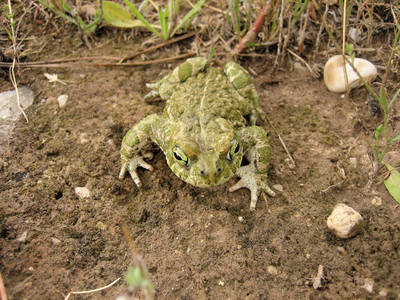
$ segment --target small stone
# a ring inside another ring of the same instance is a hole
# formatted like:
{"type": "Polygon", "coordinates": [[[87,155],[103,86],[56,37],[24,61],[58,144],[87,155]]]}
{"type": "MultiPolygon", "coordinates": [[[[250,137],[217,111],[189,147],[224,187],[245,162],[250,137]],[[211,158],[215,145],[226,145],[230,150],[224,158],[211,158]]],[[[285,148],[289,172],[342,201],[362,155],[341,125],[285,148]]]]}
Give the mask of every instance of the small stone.
{"type": "Polygon", "coordinates": [[[68,99],[68,95],[64,94],[62,95],[60,95],[57,99],[60,109],[61,108],[65,106],[68,99]]]}
{"type": "Polygon", "coordinates": [[[218,283],[219,286],[223,286],[226,284],[224,282],[220,280],[218,283]]]}
{"type": "Polygon", "coordinates": [[[278,273],[278,271],[276,267],[272,265],[269,265],[267,268],[267,272],[272,275],[277,275],[278,273]]]}
{"type": "Polygon", "coordinates": [[[61,243],[62,242],[58,239],[53,237],[51,237],[51,242],[55,245],[57,245],[61,243]]]}
{"type": "Polygon", "coordinates": [[[17,239],[18,242],[25,243],[25,242],[27,238],[28,231],[24,231],[17,239]]]}
{"type": "Polygon", "coordinates": [[[382,198],[381,198],[377,196],[376,196],[371,200],[371,204],[375,206],[379,206],[382,205],[382,198]]]}
{"type": "Polygon", "coordinates": [[[338,203],[334,208],[331,214],[327,220],[327,225],[330,230],[339,238],[346,239],[350,238],[354,236],[359,232],[360,232],[364,224],[363,219],[359,213],[352,208],[342,203],[338,203]]]}
{"type": "Polygon", "coordinates": [[[373,292],[374,284],[374,280],[370,278],[365,278],[364,285],[361,287],[364,288],[367,292],[371,293],[373,292]]]}
{"type": "Polygon", "coordinates": [[[279,184],[276,184],[272,186],[273,188],[274,189],[279,192],[283,192],[283,186],[279,184]]]}
{"type": "Polygon", "coordinates": [[[238,217],[239,222],[243,223],[244,222],[244,218],[241,216],[238,217]]]}
{"type": "Polygon", "coordinates": [[[357,169],[358,163],[358,161],[356,157],[350,157],[349,159],[350,165],[351,165],[353,169],[357,169]]]}
{"type": "Polygon", "coordinates": [[[78,196],[78,197],[82,199],[86,198],[90,198],[91,197],[91,193],[89,189],[85,187],[75,187],[75,192],[78,196]]]}
{"type": "Polygon", "coordinates": [[[388,293],[386,289],[382,289],[379,293],[379,296],[384,297],[386,297],[388,293]]]}
{"type": "MultiPolygon", "coordinates": [[[[18,119],[22,113],[18,105],[17,94],[15,90],[11,90],[4,92],[0,93],[0,144],[7,141],[12,133],[15,123],[18,119]]],[[[25,109],[32,105],[34,98],[34,94],[32,90],[24,86],[20,86],[18,89],[19,100],[21,108],[25,109]]]]}
{"type": "Polygon", "coordinates": [[[96,223],[96,227],[101,230],[104,231],[108,228],[107,227],[103,222],[99,221],[96,223]]]}

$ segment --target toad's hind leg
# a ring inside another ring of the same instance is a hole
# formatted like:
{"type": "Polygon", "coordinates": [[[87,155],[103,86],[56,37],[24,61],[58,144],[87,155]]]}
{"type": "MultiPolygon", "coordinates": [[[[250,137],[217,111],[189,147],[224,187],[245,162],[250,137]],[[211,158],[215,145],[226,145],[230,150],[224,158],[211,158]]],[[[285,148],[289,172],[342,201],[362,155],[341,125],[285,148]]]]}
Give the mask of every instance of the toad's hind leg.
{"type": "Polygon", "coordinates": [[[229,62],[224,66],[224,71],[229,81],[237,91],[246,101],[245,106],[249,109],[245,113],[250,115],[250,121],[251,125],[255,125],[257,117],[263,114],[259,106],[259,97],[256,90],[254,85],[254,81],[251,75],[243,67],[238,64],[234,62],[229,62]]]}
{"type": "Polygon", "coordinates": [[[149,88],[153,90],[144,97],[147,98],[159,96],[163,99],[168,99],[176,88],[177,84],[186,81],[189,77],[194,76],[208,67],[208,59],[201,57],[195,57],[187,60],[183,63],[178,66],[169,74],[157,82],[145,85],[149,88]]]}

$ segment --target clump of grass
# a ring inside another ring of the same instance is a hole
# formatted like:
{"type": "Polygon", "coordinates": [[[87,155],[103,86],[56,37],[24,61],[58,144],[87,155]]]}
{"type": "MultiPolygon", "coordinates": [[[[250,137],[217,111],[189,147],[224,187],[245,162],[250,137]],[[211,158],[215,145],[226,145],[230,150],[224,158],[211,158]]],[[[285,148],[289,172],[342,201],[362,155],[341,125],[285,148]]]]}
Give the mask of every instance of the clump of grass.
{"type": "Polygon", "coordinates": [[[124,0],[125,3],[136,18],[141,21],[146,28],[155,34],[155,35],[164,40],[171,38],[182,28],[185,33],[201,9],[206,0],[199,0],[187,14],[178,23],[177,20],[179,14],[180,2],[179,0],[169,0],[167,5],[164,8],[160,6],[154,6],[158,12],[159,20],[160,25],[158,26],[150,24],[150,23],[136,7],[128,0],[124,0]],[[160,27],[160,30],[156,29],[160,27]]]}
{"type": "MultiPolygon", "coordinates": [[[[36,0],[45,7],[49,9],[62,18],[68,22],[74,24],[78,27],[85,32],[90,33],[94,32],[98,27],[101,21],[101,9],[97,9],[93,21],[87,24],[85,22],[82,18],[78,13],[75,8],[70,6],[66,1],[62,0],[51,1],[49,0],[36,0]]],[[[97,6],[100,8],[102,0],[97,0],[97,6]]]]}
{"type": "MultiPolygon", "coordinates": [[[[400,133],[390,135],[389,123],[391,110],[400,93],[400,89],[394,92],[394,95],[389,99],[386,86],[393,60],[396,52],[400,46],[400,28],[396,16],[392,8],[392,13],[395,24],[395,35],[392,47],[391,53],[386,64],[386,70],[378,93],[368,84],[355,67],[353,63],[354,57],[355,57],[353,45],[345,43],[346,13],[346,0],[344,0],[343,5],[344,12],[343,17],[343,56],[346,62],[350,64],[352,68],[358,75],[363,84],[374,98],[376,99],[383,113],[383,121],[374,131],[374,144],[368,144],[373,151],[374,157],[379,164],[384,164],[389,171],[390,175],[384,182],[387,189],[394,199],[400,203],[400,173],[393,167],[384,160],[385,156],[392,145],[400,140],[400,133]],[[346,57],[346,52],[350,56],[346,57]]],[[[373,176],[374,176],[378,169],[375,168],[373,176]]]]}
{"type": "Polygon", "coordinates": [[[383,81],[378,93],[376,93],[368,83],[364,79],[354,66],[353,61],[355,55],[353,51],[354,46],[350,44],[346,44],[346,50],[350,58],[345,56],[345,60],[350,64],[353,69],[357,73],[364,85],[375,99],[377,100],[383,113],[384,122],[376,128],[374,132],[375,144],[370,146],[372,147],[375,159],[380,163],[382,163],[387,152],[392,144],[400,140],[400,133],[391,136],[389,133],[389,120],[391,110],[400,93],[400,88],[395,92],[391,99],[388,99],[386,88],[386,81],[388,77],[396,50],[400,45],[399,41],[400,35],[400,28],[397,28],[395,38],[393,42],[392,50],[386,66],[386,70],[383,81]]]}

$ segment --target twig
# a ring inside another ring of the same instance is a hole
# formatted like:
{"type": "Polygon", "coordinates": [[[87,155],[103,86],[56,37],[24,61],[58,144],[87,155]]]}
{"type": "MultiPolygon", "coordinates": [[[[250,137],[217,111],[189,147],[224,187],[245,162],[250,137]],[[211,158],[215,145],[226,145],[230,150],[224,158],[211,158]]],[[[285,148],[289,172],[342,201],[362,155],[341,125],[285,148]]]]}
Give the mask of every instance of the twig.
{"type": "MultiPolygon", "coordinates": [[[[45,63],[41,62],[37,63],[33,62],[23,63],[18,64],[19,67],[36,68],[46,68],[73,67],[77,66],[82,67],[126,67],[143,66],[148,65],[168,62],[197,55],[193,52],[188,53],[184,54],[173,57],[166,58],[148,61],[137,62],[125,63],[119,64],[121,63],[84,63],[80,62],[62,63],[45,63]]],[[[0,62],[0,67],[5,66],[9,66],[11,63],[0,62]]]]}
{"type": "Polygon", "coordinates": [[[17,101],[17,105],[19,109],[25,118],[27,122],[29,122],[28,118],[20,103],[20,99],[17,81],[16,82],[15,71],[16,59],[17,55],[16,40],[15,36],[16,34],[14,30],[14,20],[12,8],[11,4],[11,0],[8,0],[9,19],[11,31],[11,35],[10,37],[12,41],[13,51],[13,61],[10,68],[10,79],[13,85],[16,92],[17,101]]]}
{"type": "Polygon", "coordinates": [[[270,14],[276,1],[277,0],[267,0],[265,5],[263,6],[258,15],[256,19],[256,20],[247,33],[240,41],[238,45],[235,48],[233,52],[233,56],[235,56],[239,54],[247,48],[248,44],[254,40],[264,24],[264,23],[266,16],[270,14]]]}
{"type": "Polygon", "coordinates": [[[318,13],[322,19],[323,24],[325,29],[328,34],[330,39],[331,39],[334,44],[336,49],[337,49],[337,52],[340,52],[340,47],[338,43],[334,37],[326,21],[326,15],[323,15],[319,6],[316,1],[317,0],[312,0],[315,8],[316,8],[318,13]]]}
{"type": "Polygon", "coordinates": [[[304,22],[300,32],[298,45],[298,49],[299,53],[303,54],[304,48],[304,44],[305,32],[306,28],[307,28],[310,11],[311,8],[313,4],[310,1],[307,6],[307,10],[305,16],[301,16],[305,18],[304,22]]]}
{"type": "Polygon", "coordinates": [[[303,63],[310,72],[311,74],[314,78],[318,78],[318,76],[312,69],[306,61],[295,53],[289,49],[286,50],[290,53],[290,54],[294,56],[303,63]]]}
{"type": "Polygon", "coordinates": [[[120,277],[118,278],[108,285],[103,287],[91,290],[85,291],[73,291],[69,292],[67,296],[63,299],[65,300],[68,300],[71,295],[80,294],[87,294],[97,292],[108,288],[112,286],[120,280],[121,279],[120,277]]]}
{"type": "Polygon", "coordinates": [[[324,279],[324,269],[323,265],[319,265],[318,267],[318,271],[316,276],[313,281],[313,288],[317,290],[318,289],[322,287],[322,283],[324,279]]]}
{"type": "Polygon", "coordinates": [[[3,281],[1,274],[0,275],[0,299],[3,300],[7,300],[7,296],[3,281]]]}
{"type": "Polygon", "coordinates": [[[135,57],[152,51],[165,46],[175,43],[182,40],[186,39],[195,35],[195,33],[196,32],[192,31],[181,36],[174,38],[162,43],[146,49],[135,53],[129,56],[123,57],[125,58],[120,59],[120,63],[121,62],[128,60],[129,60],[135,57]]]}
{"type": "Polygon", "coordinates": [[[293,165],[294,168],[296,165],[294,160],[286,146],[285,142],[283,140],[275,127],[267,117],[265,118],[278,137],[284,149],[293,165]]]}
{"type": "MultiPolygon", "coordinates": [[[[347,15],[347,0],[344,0],[343,5],[343,19],[342,42],[342,55],[344,59],[346,55],[346,29],[347,23],[346,25],[347,15]]],[[[350,91],[350,88],[348,80],[348,75],[347,71],[346,64],[343,64],[343,70],[345,75],[345,79],[346,93],[348,95],[350,91]]]]}
{"type": "MultiPolygon", "coordinates": [[[[324,26],[323,22],[321,22],[320,27],[318,32],[316,41],[315,46],[315,48],[313,56],[313,62],[315,62],[316,54],[319,49],[320,40],[321,36],[324,26]]],[[[329,2],[327,2],[325,6],[325,10],[323,16],[324,19],[326,19],[327,14],[329,10],[329,2]]],[[[312,5],[314,5],[310,3],[312,2],[309,3],[312,5]]]]}
{"type": "Polygon", "coordinates": [[[279,40],[278,44],[277,53],[274,64],[274,68],[277,66],[278,62],[278,58],[280,57],[282,49],[282,43],[283,25],[283,21],[284,5],[286,1],[284,0],[282,0],[281,5],[281,9],[279,19],[279,36],[278,40],[279,40]]]}
{"type": "MultiPolygon", "coordinates": [[[[220,9],[213,6],[209,5],[205,3],[204,2],[203,6],[215,11],[221,14],[225,15],[226,13],[226,12],[220,9]]],[[[195,6],[190,2],[192,1],[186,0],[186,2],[187,2],[193,7],[195,6]]]]}

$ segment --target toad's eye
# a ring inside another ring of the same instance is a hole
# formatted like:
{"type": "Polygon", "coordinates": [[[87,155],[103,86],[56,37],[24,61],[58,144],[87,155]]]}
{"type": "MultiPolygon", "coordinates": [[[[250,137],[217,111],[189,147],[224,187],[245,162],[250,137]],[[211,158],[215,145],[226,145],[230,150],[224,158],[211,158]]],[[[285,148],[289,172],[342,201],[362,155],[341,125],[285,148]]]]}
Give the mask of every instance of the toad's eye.
{"type": "Polygon", "coordinates": [[[232,145],[228,153],[227,154],[227,158],[230,162],[240,151],[240,145],[235,139],[233,140],[232,141],[232,145]]]}
{"type": "Polygon", "coordinates": [[[189,159],[183,150],[178,146],[175,146],[173,150],[173,155],[176,161],[180,164],[184,166],[187,166],[189,163],[189,159]]]}

